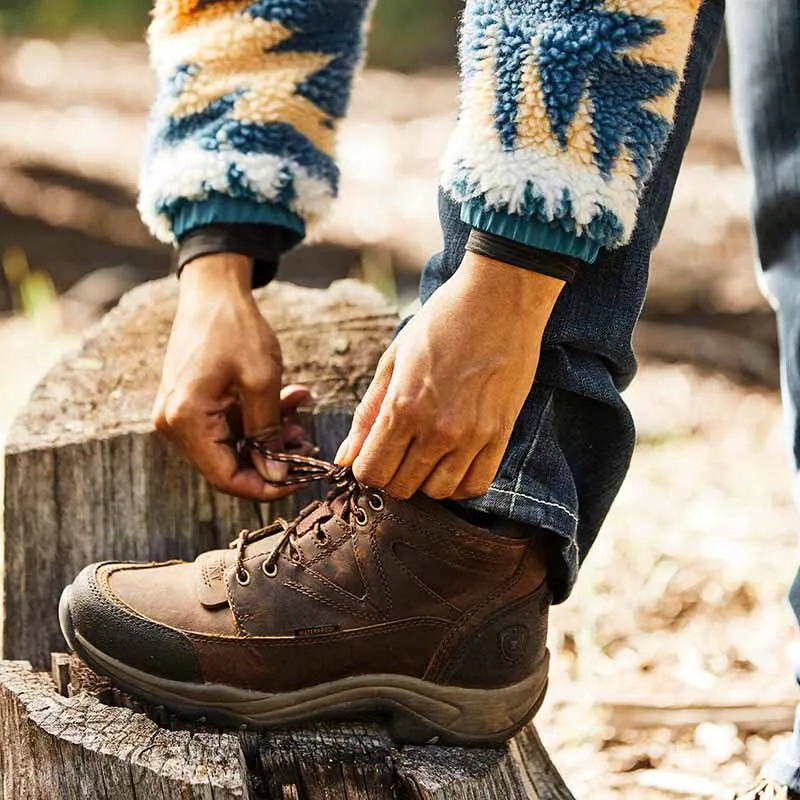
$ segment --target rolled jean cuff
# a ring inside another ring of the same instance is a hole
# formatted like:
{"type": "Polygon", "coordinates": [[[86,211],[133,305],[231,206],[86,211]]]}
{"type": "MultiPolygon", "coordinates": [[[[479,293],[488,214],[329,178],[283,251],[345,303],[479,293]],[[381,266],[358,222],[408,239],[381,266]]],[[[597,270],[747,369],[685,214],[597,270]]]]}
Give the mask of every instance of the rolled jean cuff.
{"type": "Polygon", "coordinates": [[[493,485],[483,497],[460,502],[465,507],[534,527],[543,529],[552,534],[548,547],[548,580],[553,596],[553,603],[558,604],[566,600],[577,578],[579,564],[576,537],[579,517],[566,506],[538,494],[521,493],[500,485],[493,485]]]}
{"type": "Polygon", "coordinates": [[[496,515],[514,521],[549,530],[569,540],[573,540],[577,532],[578,516],[566,506],[554,500],[521,492],[499,485],[492,485],[486,495],[472,500],[464,501],[464,505],[479,511],[496,515]]]}
{"type": "Polygon", "coordinates": [[[577,538],[579,527],[578,500],[569,471],[555,437],[555,390],[536,382],[519,416],[499,472],[485,495],[461,503],[466,507],[548,532],[548,578],[555,603],[564,602],[576,580],[578,568],[577,538]]]}

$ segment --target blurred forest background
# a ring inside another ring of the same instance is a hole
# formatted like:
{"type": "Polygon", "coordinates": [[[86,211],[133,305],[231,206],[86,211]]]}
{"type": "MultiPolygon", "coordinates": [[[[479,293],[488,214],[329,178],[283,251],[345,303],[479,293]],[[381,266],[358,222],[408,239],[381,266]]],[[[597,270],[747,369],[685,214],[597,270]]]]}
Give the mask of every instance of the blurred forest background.
{"type": "MultiPolygon", "coordinates": [[[[461,0],[383,0],[376,9],[372,45],[372,63],[379,67],[404,70],[416,69],[423,65],[451,65],[455,38],[455,27],[453,23],[461,8],[461,0]]],[[[82,29],[101,30],[109,36],[120,39],[141,38],[151,5],[150,0],[0,0],[0,33],[7,35],[33,35],[61,37],[82,29]]]]}
{"type": "MultiPolygon", "coordinates": [[[[796,567],[797,514],[792,501],[778,394],[777,344],[773,317],[756,286],[749,220],[750,184],[739,158],[726,84],[727,56],[723,49],[700,113],[661,243],[654,256],[650,292],[636,341],[643,369],[627,397],[639,424],[639,443],[631,474],[571,601],[553,615],[553,690],[540,718],[540,730],[578,798],[648,800],[682,797],[724,797],[752,775],[791,725],[797,694],[790,667],[797,659],[796,634],[783,597],[796,567]]],[[[149,0],[0,0],[0,440],[37,378],[131,286],[169,273],[170,253],[152,241],[135,212],[136,182],[146,116],[154,88],[143,43],[149,0]]],[[[455,38],[461,0],[380,0],[376,13],[368,70],[358,84],[341,139],[342,196],[321,240],[296,251],[282,266],[281,278],[316,287],[347,275],[369,280],[404,306],[412,301],[423,262],[441,243],[436,216],[437,163],[456,116],[455,38]]]]}

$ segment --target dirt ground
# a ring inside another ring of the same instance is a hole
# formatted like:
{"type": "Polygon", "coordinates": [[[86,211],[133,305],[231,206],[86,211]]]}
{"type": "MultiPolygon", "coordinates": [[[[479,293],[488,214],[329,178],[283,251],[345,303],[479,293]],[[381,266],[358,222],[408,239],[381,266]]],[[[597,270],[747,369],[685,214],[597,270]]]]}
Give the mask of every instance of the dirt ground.
{"type": "Polygon", "coordinates": [[[640,441],[628,480],[585,567],[574,597],[554,613],[552,694],[539,722],[544,738],[578,798],[726,797],[726,790],[746,782],[771,749],[764,732],[774,715],[769,706],[782,706],[778,728],[788,725],[796,692],[792,678],[792,654],[798,642],[784,596],[796,570],[796,512],[793,506],[777,395],[735,385],[723,378],[701,374],[690,367],[645,364],[628,397],[639,424],[640,441]],[[748,714],[700,713],[699,724],[679,711],[662,717],[690,719],[688,724],[648,729],[627,726],[616,702],[672,707],[750,705],[757,721],[737,726],[748,714]]]}
{"type": "MultiPolygon", "coordinates": [[[[570,602],[554,611],[551,644],[554,657],[551,694],[538,720],[542,735],[577,798],[641,800],[674,797],[724,797],[750,779],[773,747],[786,735],[797,693],[791,667],[800,650],[785,595],[795,572],[797,515],[783,436],[779,397],[775,391],[746,385],[688,364],[667,364],[647,359],[628,397],[639,424],[640,440],[631,473],[570,602]]],[[[752,274],[747,217],[747,179],[738,161],[726,97],[712,94],[706,102],[654,269],[650,313],[663,316],[736,315],[739,334],[757,316],[772,348],[775,336],[752,274]]],[[[75,343],[81,326],[54,306],[38,310],[35,320],[1,316],[0,440],[32,386],[54,360],[75,343]]],[[[368,121],[352,124],[351,149],[365,136],[381,148],[368,121]]],[[[435,176],[426,165],[425,177],[402,191],[431,193],[435,176]]],[[[431,150],[449,122],[431,122],[431,150]]],[[[429,220],[424,235],[437,236],[429,220]]]]}

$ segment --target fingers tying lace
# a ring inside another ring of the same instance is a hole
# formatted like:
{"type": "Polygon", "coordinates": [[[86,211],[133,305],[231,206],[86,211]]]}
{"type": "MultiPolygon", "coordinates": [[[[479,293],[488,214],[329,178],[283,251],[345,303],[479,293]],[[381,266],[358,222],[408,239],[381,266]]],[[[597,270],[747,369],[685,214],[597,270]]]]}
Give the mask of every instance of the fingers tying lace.
{"type": "Polygon", "coordinates": [[[293,453],[285,453],[270,451],[260,438],[243,438],[237,442],[237,453],[244,459],[251,460],[251,453],[256,452],[266,460],[288,464],[290,468],[289,474],[285,480],[278,481],[265,478],[266,482],[275,487],[293,486],[315,482],[321,480],[328,480],[333,483],[352,474],[349,469],[320,459],[293,453]]]}
{"type": "Polygon", "coordinates": [[[249,459],[254,451],[270,461],[288,464],[290,468],[287,478],[282,481],[266,481],[275,486],[295,486],[325,480],[333,485],[324,501],[315,501],[302,510],[294,520],[289,522],[282,518],[259,530],[243,530],[231,545],[236,551],[236,579],[243,587],[250,583],[251,577],[245,566],[246,549],[250,544],[273,535],[283,534],[262,565],[262,570],[267,577],[274,578],[278,571],[278,559],[286,551],[293,560],[302,560],[302,552],[298,545],[299,539],[312,532],[322,545],[328,540],[323,525],[332,519],[339,519],[346,525],[365,525],[368,520],[366,510],[358,502],[362,496],[367,495],[370,508],[377,512],[384,509],[384,500],[382,494],[359,483],[350,469],[327,461],[297,454],[272,452],[255,437],[239,440],[237,448],[240,457],[249,459]],[[313,524],[304,525],[313,515],[313,524]]]}

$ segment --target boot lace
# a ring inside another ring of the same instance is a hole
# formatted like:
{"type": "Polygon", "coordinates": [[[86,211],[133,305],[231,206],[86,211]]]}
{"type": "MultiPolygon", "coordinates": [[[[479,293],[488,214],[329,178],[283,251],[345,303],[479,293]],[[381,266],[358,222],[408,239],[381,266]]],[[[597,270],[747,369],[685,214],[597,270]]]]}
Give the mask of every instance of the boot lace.
{"type": "Polygon", "coordinates": [[[322,524],[336,518],[351,526],[353,521],[362,526],[367,522],[366,510],[357,503],[362,496],[367,496],[370,507],[376,512],[383,509],[384,501],[380,492],[360,484],[349,467],[340,466],[324,460],[296,454],[273,452],[257,439],[247,437],[236,445],[241,457],[250,459],[254,451],[269,461],[289,464],[289,472],[285,481],[267,480],[270,485],[278,487],[295,486],[326,480],[332,485],[325,499],[307,505],[292,522],[280,517],[266,527],[256,530],[243,529],[229,548],[236,550],[236,578],[242,586],[250,583],[250,575],[244,565],[246,550],[250,544],[278,533],[283,534],[261,567],[266,577],[275,577],[279,557],[286,551],[293,560],[302,560],[302,553],[298,545],[299,539],[311,533],[323,544],[328,540],[322,524]],[[312,525],[303,525],[314,513],[316,517],[312,525]]]}

